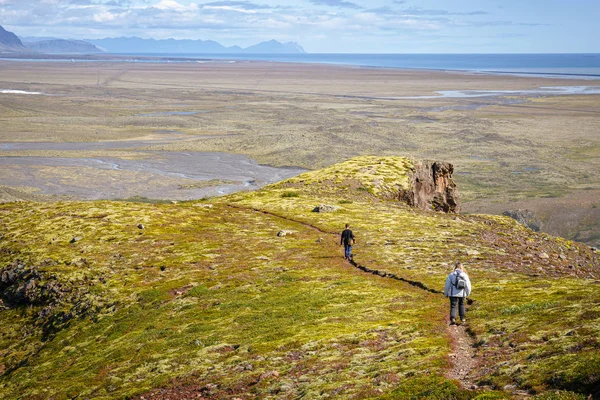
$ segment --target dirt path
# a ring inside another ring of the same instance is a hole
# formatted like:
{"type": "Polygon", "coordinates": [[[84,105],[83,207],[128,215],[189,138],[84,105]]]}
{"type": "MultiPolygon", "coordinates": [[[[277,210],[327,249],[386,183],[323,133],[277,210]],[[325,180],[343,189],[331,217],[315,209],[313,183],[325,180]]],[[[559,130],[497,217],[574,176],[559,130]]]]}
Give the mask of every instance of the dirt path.
{"type": "Polygon", "coordinates": [[[464,389],[474,389],[476,388],[471,375],[477,365],[477,360],[475,357],[475,352],[471,336],[467,332],[467,328],[466,324],[447,326],[451,338],[453,351],[449,356],[452,366],[452,368],[447,372],[446,376],[450,379],[459,381],[461,385],[464,389]]]}

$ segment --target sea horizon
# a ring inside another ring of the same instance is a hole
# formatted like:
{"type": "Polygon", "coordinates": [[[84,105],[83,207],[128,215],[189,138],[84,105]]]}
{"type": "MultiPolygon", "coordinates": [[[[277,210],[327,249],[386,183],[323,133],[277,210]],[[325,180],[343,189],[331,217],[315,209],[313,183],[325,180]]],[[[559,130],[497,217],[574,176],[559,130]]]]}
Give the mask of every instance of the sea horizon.
{"type": "Polygon", "coordinates": [[[234,62],[253,61],[334,65],[367,68],[431,70],[436,71],[451,71],[490,74],[498,74],[595,80],[600,78],[600,53],[293,53],[289,54],[257,53],[101,53],[88,55],[76,54],[40,54],[35,57],[7,57],[1,59],[16,61],[53,61],[58,62],[67,60],[74,62],[102,61],[163,63],[167,62],[180,63],[234,62]],[[108,60],[107,57],[116,57],[108,60]]]}
{"type": "Polygon", "coordinates": [[[374,68],[413,69],[512,74],[539,75],[551,75],[568,77],[600,79],[600,53],[466,53],[462,54],[456,53],[333,53],[264,54],[189,53],[140,53],[129,56],[158,57],[174,57],[194,60],[205,58],[213,60],[252,61],[262,61],[298,63],[311,63],[374,68]]]}

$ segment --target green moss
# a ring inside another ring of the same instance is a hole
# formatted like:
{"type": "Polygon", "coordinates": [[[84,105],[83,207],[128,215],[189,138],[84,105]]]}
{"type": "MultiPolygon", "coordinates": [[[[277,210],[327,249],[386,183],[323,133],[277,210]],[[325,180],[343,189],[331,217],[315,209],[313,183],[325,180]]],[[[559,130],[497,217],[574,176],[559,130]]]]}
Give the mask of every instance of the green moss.
{"type": "Polygon", "coordinates": [[[300,195],[300,193],[296,191],[286,191],[279,196],[282,198],[290,198],[299,197],[300,195]]]}

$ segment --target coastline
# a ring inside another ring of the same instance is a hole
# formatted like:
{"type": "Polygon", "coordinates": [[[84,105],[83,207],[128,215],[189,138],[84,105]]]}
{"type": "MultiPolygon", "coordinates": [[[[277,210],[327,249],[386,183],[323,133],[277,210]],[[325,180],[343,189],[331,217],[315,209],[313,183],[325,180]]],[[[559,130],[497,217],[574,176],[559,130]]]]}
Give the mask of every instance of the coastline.
{"type": "Polygon", "coordinates": [[[210,54],[164,54],[136,53],[61,54],[8,53],[0,53],[0,60],[23,62],[69,62],[73,63],[88,62],[144,63],[204,64],[209,63],[225,64],[230,63],[275,63],[313,65],[326,65],[346,68],[445,72],[481,75],[522,76],[527,77],[565,79],[600,80],[600,54],[593,53],[587,54],[421,54],[316,54],[309,53],[299,54],[238,54],[234,53],[210,54]],[[557,58],[565,57],[561,66],[549,65],[557,58]],[[462,57],[467,58],[464,66],[458,67],[454,64],[462,57]],[[499,67],[493,63],[506,63],[512,58],[512,66],[499,67]],[[482,63],[479,59],[499,58],[490,64],[482,63]],[[551,57],[546,66],[540,64],[546,56],[551,57]],[[426,65],[428,63],[440,64],[445,62],[446,66],[426,65]],[[532,67],[527,61],[532,58],[531,63],[539,65],[532,67]],[[595,61],[587,65],[581,65],[591,60],[595,61]],[[577,66],[569,65],[578,62],[577,66]]]}

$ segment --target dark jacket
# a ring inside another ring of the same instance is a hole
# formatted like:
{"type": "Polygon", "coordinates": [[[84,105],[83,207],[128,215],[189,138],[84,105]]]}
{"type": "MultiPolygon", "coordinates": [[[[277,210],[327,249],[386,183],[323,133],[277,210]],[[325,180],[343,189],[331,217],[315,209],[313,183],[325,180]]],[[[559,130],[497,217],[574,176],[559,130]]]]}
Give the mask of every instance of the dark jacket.
{"type": "Polygon", "coordinates": [[[354,244],[352,242],[355,238],[353,232],[349,229],[345,229],[341,234],[341,239],[340,244],[344,244],[346,246],[354,244]]]}

